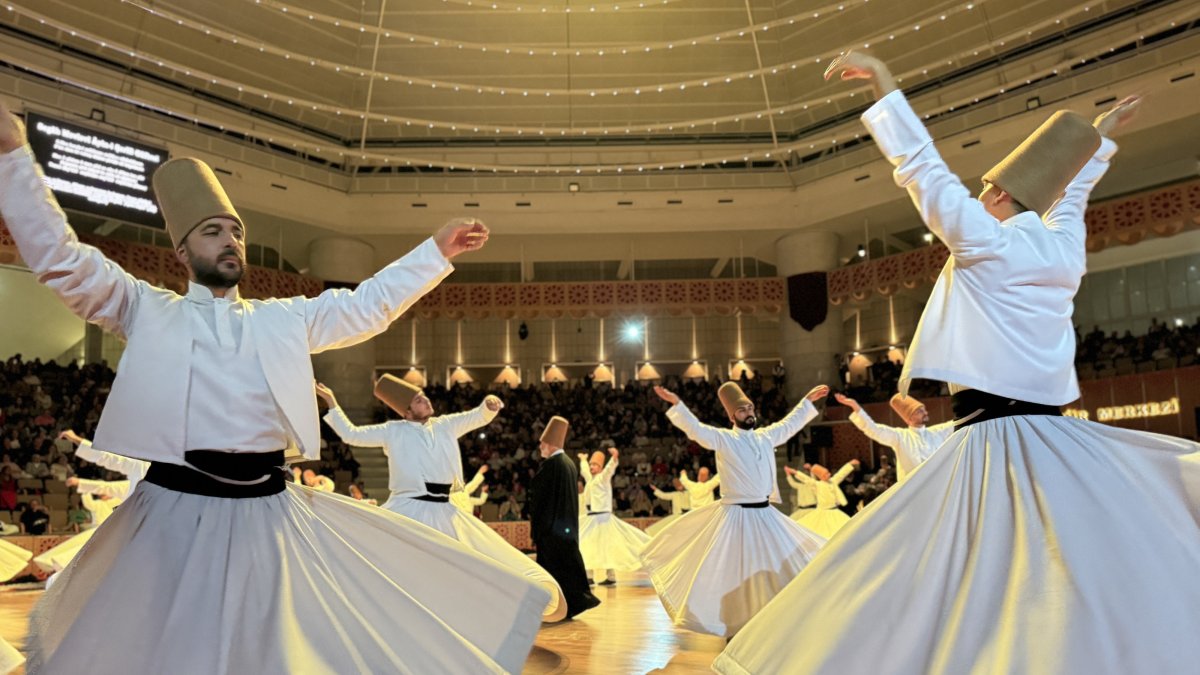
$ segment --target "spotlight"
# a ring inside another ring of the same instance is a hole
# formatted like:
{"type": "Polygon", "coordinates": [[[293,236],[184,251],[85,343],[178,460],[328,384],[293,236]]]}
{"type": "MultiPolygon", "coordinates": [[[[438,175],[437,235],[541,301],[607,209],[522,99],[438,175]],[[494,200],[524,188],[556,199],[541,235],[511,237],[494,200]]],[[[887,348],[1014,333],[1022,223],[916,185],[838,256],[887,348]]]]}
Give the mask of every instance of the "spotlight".
{"type": "Polygon", "coordinates": [[[857,248],[857,256],[860,258],[866,258],[866,249],[864,245],[860,244],[857,248]]]}
{"type": "Polygon", "coordinates": [[[572,182],[568,184],[568,191],[572,193],[576,193],[580,191],[580,184],[576,182],[572,182]]]}
{"type": "Polygon", "coordinates": [[[927,243],[932,243],[934,238],[934,234],[928,232],[923,235],[923,240],[927,243]]]}
{"type": "Polygon", "coordinates": [[[641,339],[642,335],[642,329],[640,325],[636,323],[628,323],[623,330],[623,336],[626,341],[637,341],[641,339]]]}
{"type": "Polygon", "coordinates": [[[1176,327],[1181,327],[1185,324],[1182,318],[1174,318],[1174,323],[1176,327]]]}

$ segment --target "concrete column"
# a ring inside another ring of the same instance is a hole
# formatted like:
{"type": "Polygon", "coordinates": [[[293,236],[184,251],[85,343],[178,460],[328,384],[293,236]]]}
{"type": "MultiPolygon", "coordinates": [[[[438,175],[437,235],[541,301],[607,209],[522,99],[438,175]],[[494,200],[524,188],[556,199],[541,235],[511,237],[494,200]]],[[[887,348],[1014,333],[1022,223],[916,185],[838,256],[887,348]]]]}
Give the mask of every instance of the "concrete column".
{"type": "MultiPolygon", "coordinates": [[[[824,383],[836,388],[838,372],[832,358],[842,349],[842,312],[839,306],[830,306],[826,320],[810,332],[791,319],[785,307],[782,320],[780,353],[787,371],[787,393],[790,401],[797,401],[814,386],[824,383]]],[[[829,271],[838,265],[839,236],[833,233],[818,231],[800,231],[783,237],[776,242],[777,269],[781,277],[810,272],[829,271]]],[[[801,298],[804,303],[828,303],[827,297],[801,298]]]]}
{"type": "MultiPolygon", "coordinates": [[[[374,340],[367,341],[352,347],[328,351],[313,356],[315,377],[334,391],[341,406],[353,420],[364,421],[373,403],[373,372],[376,362],[374,340]]],[[[329,237],[315,240],[309,244],[309,273],[325,281],[358,283],[371,276],[378,270],[373,247],[360,240],[342,237],[329,237]]]]}

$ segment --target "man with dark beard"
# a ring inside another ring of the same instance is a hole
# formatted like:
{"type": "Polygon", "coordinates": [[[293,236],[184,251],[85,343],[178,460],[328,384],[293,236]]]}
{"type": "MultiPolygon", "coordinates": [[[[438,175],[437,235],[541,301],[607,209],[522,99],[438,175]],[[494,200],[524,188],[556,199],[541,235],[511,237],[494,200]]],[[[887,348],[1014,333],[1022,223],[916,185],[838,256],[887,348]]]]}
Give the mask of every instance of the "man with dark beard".
{"type": "Polygon", "coordinates": [[[79,243],[42,178],[19,121],[0,103],[0,211],[28,267],[79,316],[128,341],[93,441],[95,448],[150,462],[146,476],[34,607],[28,641],[29,672],[151,673],[344,672],[349,668],[365,672],[514,672],[524,664],[549,595],[539,587],[442,535],[395,514],[285,481],[284,449],[294,445],[309,460],[319,459],[319,430],[310,354],[358,344],[381,332],[452,270],[449,258],[484,245],[489,230],[476,219],[453,220],[409,254],[360,283],[355,290],[333,289],[313,298],[245,300],[236,287],[245,269],[245,226],[210,167],[196,159],[173,158],[154,173],[154,190],[178,259],[191,273],[183,296],[134,278],[95,248],[79,243]]]}
{"type": "Polygon", "coordinates": [[[669,616],[676,626],[730,638],[805,567],[826,540],[800,526],[769,504],[779,502],[775,451],[819,414],[812,403],[827,396],[830,389],[823,385],[810,390],[805,399],[778,423],[759,429],[755,406],[735,382],[725,382],[717,395],[730,421],[730,430],[701,424],[676,394],[657,386],[654,393],[672,406],[666,416],[694,442],[715,452],[718,473],[723,478],[721,501],[687,512],[661,532],[643,549],[642,561],[669,616]]]}

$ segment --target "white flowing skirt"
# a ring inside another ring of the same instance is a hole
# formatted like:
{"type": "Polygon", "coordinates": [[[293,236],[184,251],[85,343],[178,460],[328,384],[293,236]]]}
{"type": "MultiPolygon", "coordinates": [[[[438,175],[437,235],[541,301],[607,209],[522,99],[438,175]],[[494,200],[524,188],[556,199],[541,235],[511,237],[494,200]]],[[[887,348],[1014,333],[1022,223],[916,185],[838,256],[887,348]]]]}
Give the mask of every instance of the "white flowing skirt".
{"type": "Polygon", "coordinates": [[[747,508],[718,502],[685,514],[652,540],[642,553],[642,559],[662,603],[675,625],[689,630],[727,637],[737,632],[799,573],[823,546],[825,540],[803,528],[773,507],[747,508]]]}
{"type": "Polygon", "coordinates": [[[645,532],[623,521],[611,513],[604,513],[591,516],[582,513],[580,520],[579,545],[586,570],[611,570],[631,572],[641,569],[642,565],[639,557],[642,550],[649,542],[650,538],[645,532]]]}
{"type": "Polygon", "coordinates": [[[9,643],[0,637],[0,675],[6,675],[25,663],[25,657],[9,643]]]}
{"type": "Polygon", "coordinates": [[[532,559],[511,545],[488,525],[473,515],[464,512],[451,502],[442,503],[425,501],[404,497],[393,497],[384,504],[385,508],[422,523],[457,540],[477,552],[542,586],[552,596],[543,613],[543,622],[555,622],[565,618],[568,607],[560,586],[552,576],[532,559]]]}
{"type": "Polygon", "coordinates": [[[24,548],[0,539],[0,582],[7,581],[15,576],[26,568],[32,556],[31,552],[24,548]]]}
{"type": "Polygon", "coordinates": [[[844,525],[850,521],[850,517],[839,509],[822,509],[818,508],[809,510],[798,519],[793,515],[793,519],[802,526],[827,540],[832,538],[844,525]]]}
{"type": "Polygon", "coordinates": [[[64,569],[96,532],[98,528],[86,529],[33,558],[33,562],[44,571],[52,573],[58,572],[64,569]]]}
{"type": "Polygon", "coordinates": [[[1200,585],[1200,446],[1180,439],[1110,427],[1069,417],[1027,416],[984,421],[960,430],[900,485],[883,494],[850,522],[811,565],[734,639],[713,665],[718,673],[927,673],[931,674],[1116,673],[1195,673],[1200,667],[1200,585]]]}
{"type": "Polygon", "coordinates": [[[656,522],[648,527],[644,530],[645,534],[652,538],[656,536],[664,530],[672,523],[676,521],[684,515],[682,514],[671,514],[661,518],[656,522]]]}
{"type": "Polygon", "coordinates": [[[519,672],[530,649],[549,595],[536,585],[424,525],[349,498],[289,484],[284,492],[263,498],[227,499],[180,493],[142,481],[127,501],[107,520],[43,596],[30,617],[28,673],[170,673],[182,675],[241,675],[247,673],[448,673],[519,672]]]}

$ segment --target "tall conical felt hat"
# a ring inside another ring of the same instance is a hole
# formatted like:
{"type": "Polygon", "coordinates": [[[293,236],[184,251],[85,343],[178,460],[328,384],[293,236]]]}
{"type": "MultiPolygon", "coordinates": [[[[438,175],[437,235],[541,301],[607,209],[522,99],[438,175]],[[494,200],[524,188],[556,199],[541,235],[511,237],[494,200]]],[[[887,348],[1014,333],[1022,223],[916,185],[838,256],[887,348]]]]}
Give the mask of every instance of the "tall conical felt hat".
{"type": "Polygon", "coordinates": [[[541,436],[540,441],[556,449],[561,449],[565,447],[566,440],[569,430],[569,423],[565,418],[558,416],[554,416],[548,422],[541,436]]]}
{"type": "Polygon", "coordinates": [[[423,392],[420,388],[404,380],[389,374],[385,374],[377,380],[374,390],[374,395],[397,413],[403,415],[409,408],[416,396],[423,392]]]}
{"type": "Polygon", "coordinates": [[[729,416],[733,417],[738,407],[752,404],[750,400],[744,393],[738,384],[734,382],[726,382],[718,389],[718,397],[722,405],[729,416]]]}
{"type": "Polygon", "coordinates": [[[155,195],[162,211],[173,246],[178,247],[187,235],[198,225],[209,218],[226,217],[235,220],[244,227],[243,223],[211,168],[200,160],[185,157],[168,160],[154,174],[152,180],[155,195]]]}
{"type": "Polygon", "coordinates": [[[813,464],[810,469],[811,476],[819,480],[828,480],[832,474],[827,468],[819,464],[813,464]]]}
{"type": "Polygon", "coordinates": [[[1024,206],[1040,215],[1045,213],[1064,192],[1067,186],[1099,148],[1102,139],[1094,127],[1081,115],[1068,111],[1057,111],[1008,156],[983,176],[984,182],[993,184],[1005,191],[1024,206]]]}
{"type": "Polygon", "coordinates": [[[895,394],[890,400],[890,405],[895,412],[907,423],[913,413],[918,409],[925,405],[917,399],[899,394],[895,394]]]}

